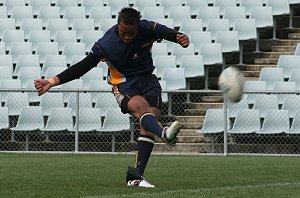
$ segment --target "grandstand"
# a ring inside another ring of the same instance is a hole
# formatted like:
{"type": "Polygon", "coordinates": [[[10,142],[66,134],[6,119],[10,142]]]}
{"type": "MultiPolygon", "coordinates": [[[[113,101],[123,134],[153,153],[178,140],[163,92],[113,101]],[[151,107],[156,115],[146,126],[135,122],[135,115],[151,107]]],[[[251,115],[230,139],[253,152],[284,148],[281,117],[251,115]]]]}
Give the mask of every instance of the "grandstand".
{"type": "Polygon", "coordinates": [[[133,151],[138,122],[132,118],[117,113],[115,100],[106,95],[110,87],[105,84],[107,70],[103,63],[80,79],[58,87],[50,94],[40,97],[33,93],[33,79],[51,77],[80,60],[88,53],[94,42],[104,34],[108,28],[115,24],[118,10],[125,6],[132,6],[138,9],[144,18],[161,23],[187,34],[192,42],[188,48],[183,48],[167,41],[159,41],[153,45],[152,51],[156,74],[159,78],[164,91],[163,100],[163,114],[160,121],[165,125],[178,119],[183,125],[176,147],[170,147],[158,142],[155,147],[155,152],[202,153],[223,153],[223,142],[224,123],[228,123],[229,145],[230,153],[277,153],[300,154],[298,142],[300,137],[299,117],[300,113],[299,102],[300,80],[299,74],[300,68],[300,31],[299,26],[300,0],[75,0],[0,0],[0,150],[57,151],[77,151],[79,142],[79,151],[115,151],[124,152],[133,151]],[[237,104],[227,104],[229,115],[226,121],[222,118],[224,103],[222,93],[218,91],[217,82],[218,76],[224,68],[233,65],[238,67],[246,77],[244,100],[237,104]],[[117,122],[111,118],[112,114],[118,118],[117,122]],[[91,86],[97,82],[99,86],[91,86]],[[78,129],[79,137],[75,133],[78,129]],[[74,90],[81,93],[77,95],[74,90]]]}

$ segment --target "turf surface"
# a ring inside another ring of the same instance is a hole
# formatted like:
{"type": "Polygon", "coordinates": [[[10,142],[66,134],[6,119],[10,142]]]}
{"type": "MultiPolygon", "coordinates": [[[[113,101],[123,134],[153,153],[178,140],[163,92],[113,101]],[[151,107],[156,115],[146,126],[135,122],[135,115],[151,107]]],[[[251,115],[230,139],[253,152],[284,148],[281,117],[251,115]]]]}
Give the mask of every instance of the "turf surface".
{"type": "Polygon", "coordinates": [[[85,155],[63,154],[8,154],[2,153],[0,156],[0,198],[27,197],[80,197],[89,198],[106,197],[110,198],[115,197],[173,197],[262,197],[300,197],[300,158],[294,157],[261,157],[231,156],[227,157],[215,156],[152,156],[145,174],[147,180],[156,185],[156,189],[149,189],[126,187],[125,182],[125,175],[128,165],[133,165],[134,161],[134,155],[85,155]]]}

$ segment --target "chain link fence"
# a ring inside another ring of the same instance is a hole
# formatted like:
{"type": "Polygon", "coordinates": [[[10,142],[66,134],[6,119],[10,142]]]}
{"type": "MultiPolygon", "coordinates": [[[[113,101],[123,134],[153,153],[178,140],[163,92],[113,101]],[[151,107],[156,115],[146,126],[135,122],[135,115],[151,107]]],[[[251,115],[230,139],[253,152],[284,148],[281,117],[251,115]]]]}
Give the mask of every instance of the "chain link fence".
{"type": "MultiPolygon", "coordinates": [[[[159,122],[166,127],[176,120],[181,121],[182,129],[178,136],[178,144],[174,147],[167,146],[158,139],[154,148],[154,152],[163,154],[167,153],[214,154],[300,154],[300,93],[246,92],[242,100],[238,103],[234,103],[224,100],[221,91],[183,90],[181,91],[163,91],[163,99],[162,114],[159,122]]],[[[127,114],[122,114],[113,94],[109,91],[65,90],[61,89],[53,90],[40,97],[36,95],[35,90],[10,90],[0,89],[1,106],[0,111],[0,151],[25,151],[44,152],[48,151],[61,152],[134,152],[139,131],[139,121],[127,114]]]]}

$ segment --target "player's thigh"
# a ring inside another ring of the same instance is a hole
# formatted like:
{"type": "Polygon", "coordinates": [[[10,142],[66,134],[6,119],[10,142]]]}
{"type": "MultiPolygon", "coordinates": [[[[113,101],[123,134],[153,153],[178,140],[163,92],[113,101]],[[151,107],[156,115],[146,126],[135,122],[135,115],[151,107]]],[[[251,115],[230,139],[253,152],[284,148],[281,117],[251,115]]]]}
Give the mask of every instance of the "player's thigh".
{"type": "Polygon", "coordinates": [[[128,111],[129,111],[131,115],[132,115],[136,118],[139,119],[143,114],[152,112],[149,104],[145,98],[139,95],[136,95],[131,98],[130,99],[127,104],[128,111]]]}

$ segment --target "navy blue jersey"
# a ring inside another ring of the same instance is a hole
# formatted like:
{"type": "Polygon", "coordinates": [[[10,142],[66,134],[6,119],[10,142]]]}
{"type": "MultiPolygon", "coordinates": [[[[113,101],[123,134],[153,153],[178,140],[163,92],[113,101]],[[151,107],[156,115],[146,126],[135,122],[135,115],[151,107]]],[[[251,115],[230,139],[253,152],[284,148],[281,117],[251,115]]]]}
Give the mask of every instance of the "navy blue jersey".
{"type": "Polygon", "coordinates": [[[101,61],[106,62],[109,68],[108,77],[108,82],[113,85],[119,84],[126,81],[126,79],[142,74],[151,74],[154,69],[153,62],[150,51],[152,46],[153,42],[157,40],[161,31],[168,27],[151,21],[141,20],[139,24],[138,31],[136,36],[132,42],[128,43],[124,43],[122,39],[119,37],[118,30],[118,26],[116,25],[109,29],[104,35],[104,36],[97,41],[92,48],[91,52],[99,57],[101,61]]]}

